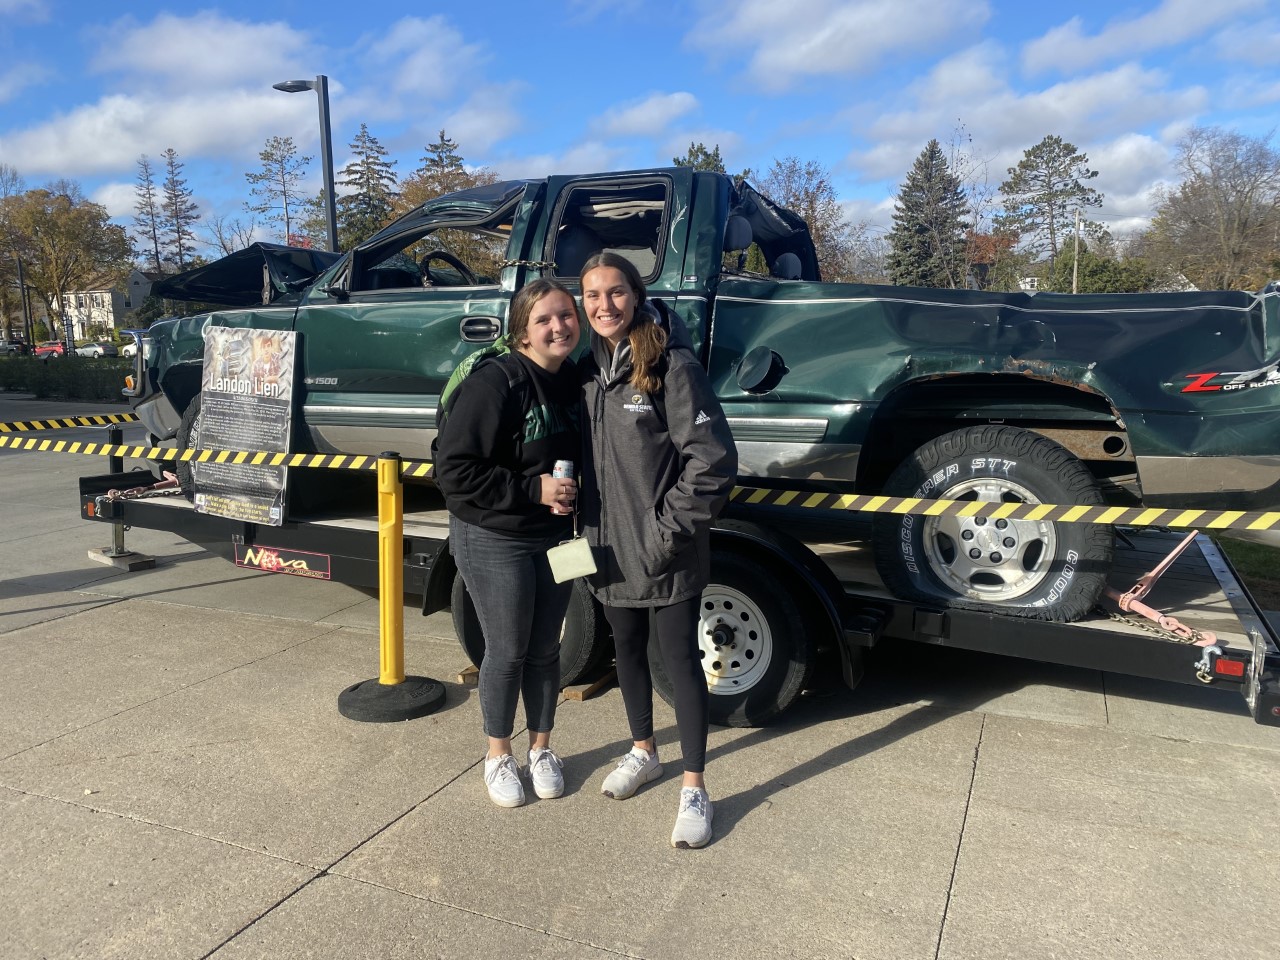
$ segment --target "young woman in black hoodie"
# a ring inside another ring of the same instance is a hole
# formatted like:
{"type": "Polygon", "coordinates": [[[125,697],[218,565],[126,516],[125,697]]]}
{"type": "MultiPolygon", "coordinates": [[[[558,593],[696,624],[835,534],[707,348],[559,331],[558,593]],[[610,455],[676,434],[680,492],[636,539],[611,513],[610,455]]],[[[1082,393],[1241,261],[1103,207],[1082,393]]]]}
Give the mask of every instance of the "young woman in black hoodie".
{"type": "Polygon", "coordinates": [[[511,745],[517,699],[523,693],[529,737],[529,774],[535,794],[543,799],[561,796],[564,786],[560,760],[549,746],[559,688],[559,636],[573,584],[553,582],[545,551],[571,535],[571,513],[576,494],[575,481],[551,476],[556,460],[575,460],[580,456],[579,379],[570,356],[579,343],[579,316],[573,298],[562,284],[541,278],[524,287],[513,299],[506,338],[513,353],[478,363],[452,395],[435,445],[435,477],[450,513],[450,547],[474,603],[485,639],[485,655],[480,668],[479,695],[488,748],[483,777],[492,801],[503,807],[521,806],[526,796],[511,745]]]}
{"type": "Polygon", "coordinates": [[[588,435],[584,458],[581,509],[584,532],[594,551],[598,572],[587,579],[590,589],[603,606],[614,636],[618,676],[634,746],[602,783],[603,794],[622,800],[662,773],[653,736],[652,684],[647,655],[651,610],[665,668],[675,688],[675,706],[684,763],[682,789],[671,844],[679,848],[700,848],[710,841],[713,809],[705,788],[704,770],[708,723],[708,692],[697,640],[700,596],[709,579],[711,524],[726,501],[737,473],[736,449],[720,405],[679,318],[647,300],[641,277],[629,260],[607,251],[587,259],[580,274],[584,310],[591,327],[591,350],[581,362],[588,435]]]}

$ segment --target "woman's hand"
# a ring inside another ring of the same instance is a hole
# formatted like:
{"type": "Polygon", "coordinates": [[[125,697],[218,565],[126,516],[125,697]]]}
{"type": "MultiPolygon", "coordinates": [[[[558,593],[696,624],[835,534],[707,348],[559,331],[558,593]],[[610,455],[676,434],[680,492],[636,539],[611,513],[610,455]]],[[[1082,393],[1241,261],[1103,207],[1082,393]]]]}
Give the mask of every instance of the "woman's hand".
{"type": "Polygon", "coordinates": [[[573,504],[577,494],[576,481],[572,478],[556,478],[544,473],[541,477],[541,494],[539,502],[550,507],[553,514],[560,515],[570,515],[573,511],[573,504]]]}

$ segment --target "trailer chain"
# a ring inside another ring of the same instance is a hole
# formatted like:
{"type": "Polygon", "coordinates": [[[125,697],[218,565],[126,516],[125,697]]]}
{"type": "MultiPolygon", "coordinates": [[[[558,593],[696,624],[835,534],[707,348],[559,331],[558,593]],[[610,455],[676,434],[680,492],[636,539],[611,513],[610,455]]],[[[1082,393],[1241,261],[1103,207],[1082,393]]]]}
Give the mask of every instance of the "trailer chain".
{"type": "Polygon", "coordinates": [[[504,269],[510,267],[524,267],[542,270],[556,267],[555,261],[529,260],[517,260],[503,260],[500,264],[500,269],[504,269]]]}
{"type": "MultiPolygon", "coordinates": [[[[1095,611],[1108,617],[1112,621],[1132,626],[1158,637],[1181,644],[1194,645],[1204,641],[1204,636],[1199,630],[1193,627],[1189,627],[1192,633],[1192,637],[1184,637],[1172,631],[1166,630],[1158,624],[1143,618],[1132,617],[1120,612],[1109,610],[1100,605],[1095,606],[1095,611]]],[[[1211,677],[1204,682],[1211,682],[1211,677]]],[[[1211,646],[1205,649],[1215,649],[1211,646]]]]}

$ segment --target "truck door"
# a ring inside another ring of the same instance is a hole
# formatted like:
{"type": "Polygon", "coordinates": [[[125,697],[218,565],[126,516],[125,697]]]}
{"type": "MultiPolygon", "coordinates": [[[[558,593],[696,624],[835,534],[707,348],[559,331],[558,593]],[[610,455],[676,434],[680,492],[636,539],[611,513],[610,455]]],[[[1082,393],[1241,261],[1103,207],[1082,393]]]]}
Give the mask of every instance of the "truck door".
{"type": "Polygon", "coordinates": [[[302,434],[316,450],[371,454],[394,449],[407,458],[429,459],[441,390],[460,359],[504,333],[510,298],[523,280],[521,267],[506,266],[507,260],[524,260],[525,227],[538,205],[541,185],[517,180],[454,194],[401,219],[352,251],[335,272],[316,285],[298,311],[302,434]]]}
{"type": "MultiPolygon", "coordinates": [[[[550,177],[547,186],[548,214],[539,232],[531,240],[531,248],[541,251],[542,260],[555,262],[551,274],[577,292],[580,268],[588,257],[605,249],[627,258],[636,266],[650,295],[683,313],[684,304],[677,303],[689,232],[688,202],[692,183],[691,170],[679,169],[578,177],[550,177]]],[[[697,344],[700,324],[690,326],[697,344]]]]}

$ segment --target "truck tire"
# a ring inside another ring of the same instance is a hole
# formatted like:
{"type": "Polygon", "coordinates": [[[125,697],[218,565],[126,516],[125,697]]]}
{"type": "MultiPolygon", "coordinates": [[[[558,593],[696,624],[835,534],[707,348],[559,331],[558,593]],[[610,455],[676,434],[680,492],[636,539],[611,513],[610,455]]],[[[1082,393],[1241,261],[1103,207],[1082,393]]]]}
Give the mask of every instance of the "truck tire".
{"type": "MultiPolygon", "coordinates": [[[[560,657],[561,685],[565,686],[581,682],[597,668],[605,656],[612,652],[607,623],[599,607],[581,582],[575,581],[561,636],[560,657]]],[[[485,640],[475,608],[461,575],[456,575],[452,586],[451,605],[454,627],[463,650],[473,664],[479,667],[484,658],[485,640]]]]}
{"type": "MultiPolygon", "coordinates": [[[[199,434],[201,399],[198,392],[192,399],[183,413],[176,436],[177,444],[180,449],[193,449],[199,447],[199,434]]],[[[190,462],[176,461],[174,471],[179,481],[180,489],[188,500],[194,499],[196,487],[190,462]]]]}
{"type": "MultiPolygon", "coordinates": [[[[698,641],[710,697],[710,720],[712,724],[740,727],[760,726],[776,718],[794,702],[809,680],[815,652],[798,605],[785,588],[780,589],[778,579],[757,563],[722,550],[712,550],[711,579],[702,596],[698,641]]],[[[649,644],[649,661],[654,688],[667,703],[674,705],[674,689],[656,641],[649,644]]]]}
{"type": "MultiPolygon", "coordinates": [[[[1034,619],[1068,622],[1084,616],[1095,604],[1106,583],[1113,556],[1114,536],[1110,525],[976,518],[876,515],[873,526],[875,563],[886,586],[899,597],[931,604],[999,612],[1034,619]]],[[[1099,487],[1086,467],[1059,444],[1029,431],[1009,426],[989,425],[958,430],[932,440],[915,451],[892,473],[883,491],[890,496],[939,499],[1095,505],[1104,503],[1099,487]]]]}

